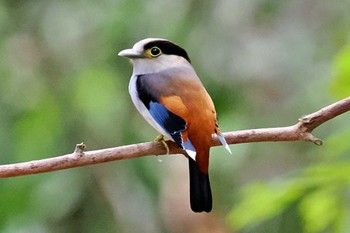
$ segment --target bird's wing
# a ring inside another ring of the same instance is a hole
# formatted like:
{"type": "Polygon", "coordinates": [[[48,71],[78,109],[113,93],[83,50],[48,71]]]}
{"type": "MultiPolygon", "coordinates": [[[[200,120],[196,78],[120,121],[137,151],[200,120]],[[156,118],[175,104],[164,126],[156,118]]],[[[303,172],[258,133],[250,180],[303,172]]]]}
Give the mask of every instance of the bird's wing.
{"type": "Polygon", "coordinates": [[[169,95],[169,93],[164,93],[168,90],[164,88],[164,92],[160,91],[160,87],[161,83],[152,83],[157,77],[157,75],[151,74],[145,75],[139,75],[136,82],[136,87],[138,94],[139,99],[140,99],[148,110],[150,114],[157,123],[171,136],[174,141],[184,149],[185,149],[189,156],[195,159],[196,152],[194,147],[188,138],[186,130],[187,128],[187,123],[186,119],[187,109],[180,97],[173,95],[169,95]],[[162,96],[163,93],[166,96],[162,96]]]}

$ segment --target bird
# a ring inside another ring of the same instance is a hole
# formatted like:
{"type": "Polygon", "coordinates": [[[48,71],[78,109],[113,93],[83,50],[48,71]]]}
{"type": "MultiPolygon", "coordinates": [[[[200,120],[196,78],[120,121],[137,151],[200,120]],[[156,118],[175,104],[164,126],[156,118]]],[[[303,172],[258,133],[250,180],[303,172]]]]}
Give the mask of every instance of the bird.
{"type": "Polygon", "coordinates": [[[159,38],[146,38],[134,44],[132,48],[123,50],[118,53],[119,56],[128,58],[131,62],[133,66],[132,75],[129,84],[129,91],[132,101],[136,108],[149,124],[168,140],[173,141],[184,150],[188,156],[189,166],[189,174],[190,206],[193,212],[210,212],[212,209],[212,196],[209,177],[209,154],[211,143],[213,137],[218,137],[223,146],[231,153],[231,151],[219,128],[215,107],[211,98],[200,80],[193,67],[190,59],[185,49],[170,40],[159,38]]]}

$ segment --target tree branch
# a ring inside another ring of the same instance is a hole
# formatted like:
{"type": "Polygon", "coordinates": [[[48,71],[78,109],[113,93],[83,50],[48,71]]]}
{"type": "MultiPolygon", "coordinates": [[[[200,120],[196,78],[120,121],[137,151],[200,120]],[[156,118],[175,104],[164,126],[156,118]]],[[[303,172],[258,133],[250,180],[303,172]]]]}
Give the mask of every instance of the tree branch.
{"type": "MultiPolygon", "coordinates": [[[[83,143],[77,145],[73,153],[56,157],[6,165],[0,165],[0,178],[19,176],[41,173],[77,167],[119,160],[128,159],[144,156],[153,155],[161,155],[167,153],[162,143],[158,142],[143,143],[91,151],[84,152],[85,146],[83,143]]],[[[295,125],[284,127],[268,128],[244,130],[223,133],[229,145],[234,144],[256,142],[260,142],[295,141],[310,141],[318,145],[322,145],[322,140],[314,137],[311,133],[315,128],[337,116],[342,114],[350,110],[350,96],[311,114],[302,117],[295,125]]],[[[171,154],[185,154],[183,150],[177,146],[174,142],[167,141],[171,154]]],[[[217,138],[213,138],[212,142],[212,146],[217,146],[221,144],[217,138]]]]}

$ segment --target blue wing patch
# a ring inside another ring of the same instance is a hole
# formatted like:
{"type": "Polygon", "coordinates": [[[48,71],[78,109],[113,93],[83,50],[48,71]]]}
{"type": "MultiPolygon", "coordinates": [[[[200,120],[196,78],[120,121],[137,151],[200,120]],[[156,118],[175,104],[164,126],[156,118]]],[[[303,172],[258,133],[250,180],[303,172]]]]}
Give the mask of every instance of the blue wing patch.
{"type": "Polygon", "coordinates": [[[194,160],[196,159],[196,151],[190,140],[183,142],[181,132],[183,132],[186,128],[186,122],[180,117],[167,110],[165,106],[157,102],[150,101],[149,106],[149,110],[151,115],[160,126],[168,132],[176,143],[182,146],[182,148],[186,150],[187,154],[194,160]]]}
{"type": "Polygon", "coordinates": [[[154,89],[154,85],[149,84],[156,76],[152,75],[138,75],[136,82],[136,87],[139,99],[140,99],[148,110],[155,121],[172,137],[174,141],[185,149],[191,158],[195,159],[196,151],[190,140],[183,142],[181,133],[186,129],[187,123],[182,118],[175,114],[169,111],[165,106],[160,103],[158,99],[160,95],[154,89]]]}
{"type": "Polygon", "coordinates": [[[151,115],[159,125],[163,128],[171,135],[175,142],[179,144],[180,145],[182,145],[182,139],[181,132],[183,132],[186,128],[186,122],[180,117],[176,115],[169,111],[168,110],[165,106],[157,102],[150,101],[149,106],[149,111],[151,115]]]}

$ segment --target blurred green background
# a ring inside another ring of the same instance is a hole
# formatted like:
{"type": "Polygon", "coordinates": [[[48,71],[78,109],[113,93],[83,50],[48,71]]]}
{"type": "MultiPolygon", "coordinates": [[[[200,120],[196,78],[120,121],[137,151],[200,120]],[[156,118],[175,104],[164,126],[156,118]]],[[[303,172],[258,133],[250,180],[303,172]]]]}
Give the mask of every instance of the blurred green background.
{"type": "MultiPolygon", "coordinates": [[[[104,0],[98,1],[30,1],[2,0],[0,6],[0,164],[6,164],[56,156],[73,152],[76,143],[85,142],[88,150],[119,146],[153,140],[157,134],[139,115],[132,104],[127,88],[132,69],[127,60],[116,56],[117,52],[146,37],[160,37],[172,40],[186,49],[196,70],[216,104],[222,131],[292,125],[302,116],[350,95],[350,1],[302,0],[289,1],[257,0],[248,1],[234,0],[201,1],[197,0],[121,1],[104,0]]],[[[309,233],[350,232],[349,218],[350,196],[350,112],[319,127],[314,134],[326,142],[321,147],[305,142],[275,143],[257,143],[232,145],[233,157],[220,147],[212,148],[210,171],[214,202],[213,212],[209,214],[193,214],[189,208],[187,161],[180,155],[147,157],[55,172],[0,180],[0,232],[10,233],[33,232],[151,232],[240,232],[244,233],[263,232],[302,232],[309,233]]]]}

